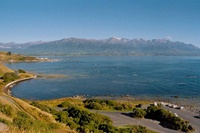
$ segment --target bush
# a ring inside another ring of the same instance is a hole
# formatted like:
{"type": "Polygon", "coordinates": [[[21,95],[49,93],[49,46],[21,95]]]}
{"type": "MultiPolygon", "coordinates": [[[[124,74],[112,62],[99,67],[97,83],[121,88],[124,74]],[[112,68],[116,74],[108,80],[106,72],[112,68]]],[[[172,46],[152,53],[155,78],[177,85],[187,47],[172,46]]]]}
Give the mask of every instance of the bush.
{"type": "Polygon", "coordinates": [[[60,122],[64,123],[69,126],[71,127],[69,128],[75,129],[79,132],[100,132],[99,127],[100,129],[100,125],[105,124],[110,124],[112,123],[110,119],[108,117],[97,114],[91,113],[86,110],[82,109],[83,108],[77,107],[72,106],[67,108],[62,111],[58,112],[56,116],[57,116],[56,120],[60,122]]]}
{"type": "Polygon", "coordinates": [[[119,105],[117,105],[117,106],[113,108],[116,110],[123,110],[124,109],[123,106],[119,105]]]}
{"type": "Polygon", "coordinates": [[[88,105],[84,106],[89,109],[102,110],[103,109],[101,104],[94,102],[90,102],[89,104],[88,102],[88,105]]]}
{"type": "Polygon", "coordinates": [[[50,113],[54,115],[57,114],[57,111],[53,109],[46,105],[42,104],[38,103],[40,102],[35,101],[30,104],[46,112],[50,113]]]}
{"type": "Polygon", "coordinates": [[[21,69],[19,69],[18,72],[21,73],[26,73],[26,71],[21,69]]]}
{"type": "Polygon", "coordinates": [[[134,108],[133,111],[133,117],[140,118],[144,118],[146,114],[146,111],[144,109],[134,108]]]}
{"type": "Polygon", "coordinates": [[[6,115],[12,117],[14,115],[14,111],[12,107],[10,105],[4,104],[3,105],[0,101],[0,112],[1,112],[6,115]]]}
{"type": "Polygon", "coordinates": [[[73,106],[72,104],[66,101],[64,102],[60,103],[62,104],[56,105],[59,107],[63,107],[67,108],[73,106]]]}
{"type": "Polygon", "coordinates": [[[156,111],[160,109],[159,107],[155,106],[148,106],[147,110],[146,113],[147,111],[146,117],[151,119],[155,119],[156,117],[156,111]]]}
{"type": "Polygon", "coordinates": [[[11,122],[7,120],[0,118],[0,122],[1,122],[7,125],[11,125],[11,122]]]}
{"type": "Polygon", "coordinates": [[[22,130],[29,131],[31,130],[35,132],[50,132],[54,129],[56,129],[60,127],[57,124],[53,123],[48,123],[37,120],[35,120],[28,116],[26,113],[22,112],[18,112],[16,117],[13,120],[13,125],[18,127],[18,128],[22,130]]]}
{"type": "Polygon", "coordinates": [[[86,99],[84,102],[85,107],[89,109],[102,110],[112,109],[117,110],[131,110],[132,108],[132,106],[128,105],[130,104],[122,103],[118,103],[114,101],[110,100],[106,100],[94,99],[86,99]]]}
{"type": "Polygon", "coordinates": [[[4,74],[2,78],[3,78],[4,82],[8,82],[13,81],[18,78],[17,74],[12,72],[8,72],[4,74]]]}
{"type": "Polygon", "coordinates": [[[163,125],[164,126],[172,129],[184,131],[184,132],[193,131],[194,129],[191,125],[190,126],[188,121],[185,121],[180,118],[175,116],[175,115],[168,111],[155,106],[149,106],[147,109],[147,113],[146,117],[152,119],[154,119],[160,121],[161,125],[163,125]]]}
{"type": "Polygon", "coordinates": [[[146,127],[139,125],[137,126],[133,126],[132,129],[132,133],[147,133],[148,131],[146,127]]]}

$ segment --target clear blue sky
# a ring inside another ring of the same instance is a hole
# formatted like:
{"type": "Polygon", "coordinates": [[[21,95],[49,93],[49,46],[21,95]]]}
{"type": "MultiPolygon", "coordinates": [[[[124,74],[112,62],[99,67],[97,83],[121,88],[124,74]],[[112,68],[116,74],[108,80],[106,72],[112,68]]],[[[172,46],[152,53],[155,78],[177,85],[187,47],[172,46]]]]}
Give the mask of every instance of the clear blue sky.
{"type": "Polygon", "coordinates": [[[0,42],[22,42],[44,40],[42,41],[54,40],[71,37],[84,38],[102,39],[114,36],[132,39],[133,38],[155,39],[162,38],[171,38],[172,41],[178,41],[195,44],[200,47],[200,0],[0,0],[0,42]]]}

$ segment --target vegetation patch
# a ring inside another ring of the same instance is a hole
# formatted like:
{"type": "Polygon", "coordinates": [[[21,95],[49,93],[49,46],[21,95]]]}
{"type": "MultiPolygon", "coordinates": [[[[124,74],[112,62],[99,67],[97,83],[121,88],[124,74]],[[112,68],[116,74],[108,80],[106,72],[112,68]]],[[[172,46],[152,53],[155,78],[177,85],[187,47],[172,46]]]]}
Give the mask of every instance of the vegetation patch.
{"type": "Polygon", "coordinates": [[[19,69],[18,72],[21,73],[26,73],[26,71],[22,69],[19,69]]]}
{"type": "Polygon", "coordinates": [[[138,118],[144,118],[146,114],[147,114],[145,109],[135,108],[133,110],[132,116],[133,114],[133,117],[138,118]]]}
{"type": "Polygon", "coordinates": [[[59,128],[59,125],[53,123],[49,123],[37,120],[35,120],[29,117],[26,113],[22,112],[18,112],[16,117],[13,119],[13,123],[15,127],[16,126],[21,130],[29,131],[30,130],[34,130],[36,132],[50,132],[54,129],[59,128]]]}
{"type": "MultiPolygon", "coordinates": [[[[56,116],[56,121],[58,121],[65,124],[71,128],[72,130],[76,130],[77,132],[81,132],[85,133],[89,132],[100,133],[108,132],[113,133],[133,133],[137,132],[146,133],[151,132],[142,126],[132,126],[124,128],[114,127],[110,118],[107,117],[96,113],[92,113],[88,111],[85,107],[86,103],[88,104],[91,100],[92,99],[84,100],[83,102],[84,104],[81,103],[76,99],[72,100],[72,99],[65,100],[56,106],[64,108],[66,108],[61,111],[57,111],[56,115],[55,113],[56,111],[53,113],[51,112],[51,108],[46,106],[47,105],[43,103],[45,103],[48,101],[40,101],[32,102],[31,105],[33,105],[39,108],[44,111],[49,112],[55,115],[56,116]]],[[[106,100],[96,100],[95,98],[96,103],[106,105],[104,106],[109,106],[113,108],[117,103],[114,102],[116,101],[106,100]]],[[[93,102],[91,102],[91,103],[95,103],[93,102]]],[[[92,101],[94,100],[93,98],[92,101]]]]}
{"type": "Polygon", "coordinates": [[[0,122],[1,122],[7,125],[11,125],[11,122],[7,120],[0,118],[0,122]]]}
{"type": "Polygon", "coordinates": [[[86,108],[90,109],[99,110],[132,110],[133,106],[133,105],[126,103],[120,103],[112,100],[108,100],[92,99],[87,99],[83,101],[86,108]]]}
{"type": "Polygon", "coordinates": [[[152,106],[148,106],[148,108],[146,109],[135,108],[133,109],[133,113],[130,114],[134,117],[140,118],[144,118],[156,120],[160,121],[160,124],[165,127],[176,130],[179,130],[185,132],[190,132],[195,130],[189,123],[189,121],[186,121],[180,118],[181,117],[174,116],[176,115],[167,110],[160,108],[162,107],[152,106]]]}
{"type": "Polygon", "coordinates": [[[3,78],[4,82],[10,82],[15,80],[18,79],[18,75],[16,73],[12,72],[7,72],[3,75],[2,80],[3,78]]]}
{"type": "Polygon", "coordinates": [[[28,62],[35,61],[39,61],[36,57],[28,56],[26,56],[18,54],[14,54],[10,52],[0,52],[0,61],[7,62],[26,62],[24,61],[28,62]]]}
{"type": "Polygon", "coordinates": [[[35,101],[30,104],[44,111],[55,115],[56,113],[57,115],[57,111],[44,104],[42,104],[36,101],[35,101]]]}
{"type": "Polygon", "coordinates": [[[156,133],[158,132],[152,131],[143,126],[139,125],[129,125],[127,126],[123,126],[118,129],[120,133],[156,133]]]}
{"type": "Polygon", "coordinates": [[[0,101],[0,112],[1,112],[6,115],[10,117],[12,117],[14,114],[15,113],[14,110],[10,105],[4,104],[0,101]]]}

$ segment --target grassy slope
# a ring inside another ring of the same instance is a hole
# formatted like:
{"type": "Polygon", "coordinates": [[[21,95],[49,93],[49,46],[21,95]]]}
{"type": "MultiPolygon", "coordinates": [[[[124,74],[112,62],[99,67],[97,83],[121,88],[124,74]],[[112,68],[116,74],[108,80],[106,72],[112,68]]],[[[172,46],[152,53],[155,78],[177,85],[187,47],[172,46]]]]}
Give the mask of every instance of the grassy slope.
{"type": "Polygon", "coordinates": [[[4,73],[9,72],[14,72],[12,69],[8,68],[1,64],[0,65],[0,77],[3,76],[4,73]]]}
{"type": "MultiPolygon", "coordinates": [[[[13,115],[11,116],[5,115],[4,113],[0,112],[0,118],[4,120],[8,121],[11,123],[16,116],[17,118],[17,112],[20,111],[21,111],[29,115],[34,119],[42,122],[48,124],[53,123],[55,123],[60,127],[51,131],[57,133],[67,132],[71,132],[71,133],[75,132],[65,125],[60,123],[56,122],[54,116],[51,114],[43,111],[38,108],[34,107],[35,106],[30,105],[28,101],[24,101],[20,99],[6,95],[1,89],[0,96],[0,102],[13,108],[13,115]]],[[[60,98],[62,99],[57,99],[45,101],[40,101],[40,102],[50,106],[53,108],[57,105],[65,101],[67,101],[76,106],[80,106],[80,107],[84,108],[84,105],[83,100],[85,99],[75,98],[60,98]]],[[[9,127],[10,127],[10,133],[15,133],[24,132],[24,130],[19,129],[15,126],[11,124],[9,127]]],[[[2,75],[6,72],[15,72],[1,64],[0,65],[0,71],[2,75]]],[[[24,78],[28,76],[33,76],[30,74],[25,74],[19,74],[20,78],[24,78]]],[[[141,103],[141,101],[134,101],[136,102],[131,102],[132,107],[139,103],[141,103]]],[[[4,88],[3,87],[5,84],[2,79],[0,82],[0,88],[4,88]]],[[[116,101],[117,103],[121,103],[130,104],[129,102],[127,103],[127,101],[116,101]]],[[[142,101],[142,103],[146,104],[146,101],[142,101]]],[[[31,131],[29,132],[33,132],[35,131],[31,131]]]]}
{"type": "MultiPolygon", "coordinates": [[[[12,123],[14,118],[17,117],[17,112],[20,111],[21,111],[31,116],[31,118],[47,124],[51,124],[52,123],[57,124],[57,125],[59,128],[53,130],[53,132],[57,133],[68,132],[75,132],[68,127],[60,123],[56,122],[54,116],[37,108],[22,100],[14,97],[9,96],[2,91],[4,86],[7,84],[2,80],[0,80],[0,101],[3,105],[10,106],[12,109],[12,115],[9,116],[4,113],[3,113],[0,111],[0,120],[5,120],[11,123],[12,123]]],[[[25,131],[23,129],[19,129],[15,126],[11,124],[10,126],[9,124],[10,130],[8,133],[20,133],[25,131]]],[[[2,75],[7,72],[14,72],[14,71],[1,64],[0,65],[0,71],[2,75]]],[[[28,77],[33,76],[33,75],[26,73],[23,73],[19,74],[20,78],[24,78],[28,77]]],[[[36,132],[34,131],[27,131],[30,132],[36,132]]],[[[0,110],[2,108],[2,106],[0,106],[0,110]]],[[[38,128],[37,130],[39,130],[38,128]]],[[[25,132],[27,132],[26,130],[25,132]]]]}
{"type": "Polygon", "coordinates": [[[15,62],[30,61],[38,61],[38,59],[36,57],[26,56],[18,54],[12,54],[12,52],[9,56],[8,52],[4,52],[0,51],[0,63],[1,61],[4,62],[15,62]]]}

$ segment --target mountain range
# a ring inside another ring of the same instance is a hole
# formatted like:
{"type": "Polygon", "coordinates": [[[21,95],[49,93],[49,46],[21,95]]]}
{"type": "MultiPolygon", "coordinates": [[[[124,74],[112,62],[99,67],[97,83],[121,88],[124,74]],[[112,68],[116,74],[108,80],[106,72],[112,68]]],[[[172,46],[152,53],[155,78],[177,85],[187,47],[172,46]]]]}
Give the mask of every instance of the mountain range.
{"type": "Polygon", "coordinates": [[[182,42],[175,41],[171,41],[167,39],[154,39],[150,40],[140,39],[128,39],[124,38],[110,37],[112,38],[98,40],[92,39],[69,38],[67,38],[59,40],[43,42],[44,41],[30,42],[18,44],[13,42],[9,43],[0,43],[0,51],[9,51],[15,53],[20,53],[30,55],[137,55],[151,55],[155,56],[159,55],[164,56],[199,56],[200,54],[200,48],[197,47],[191,44],[187,44],[182,42]]]}

